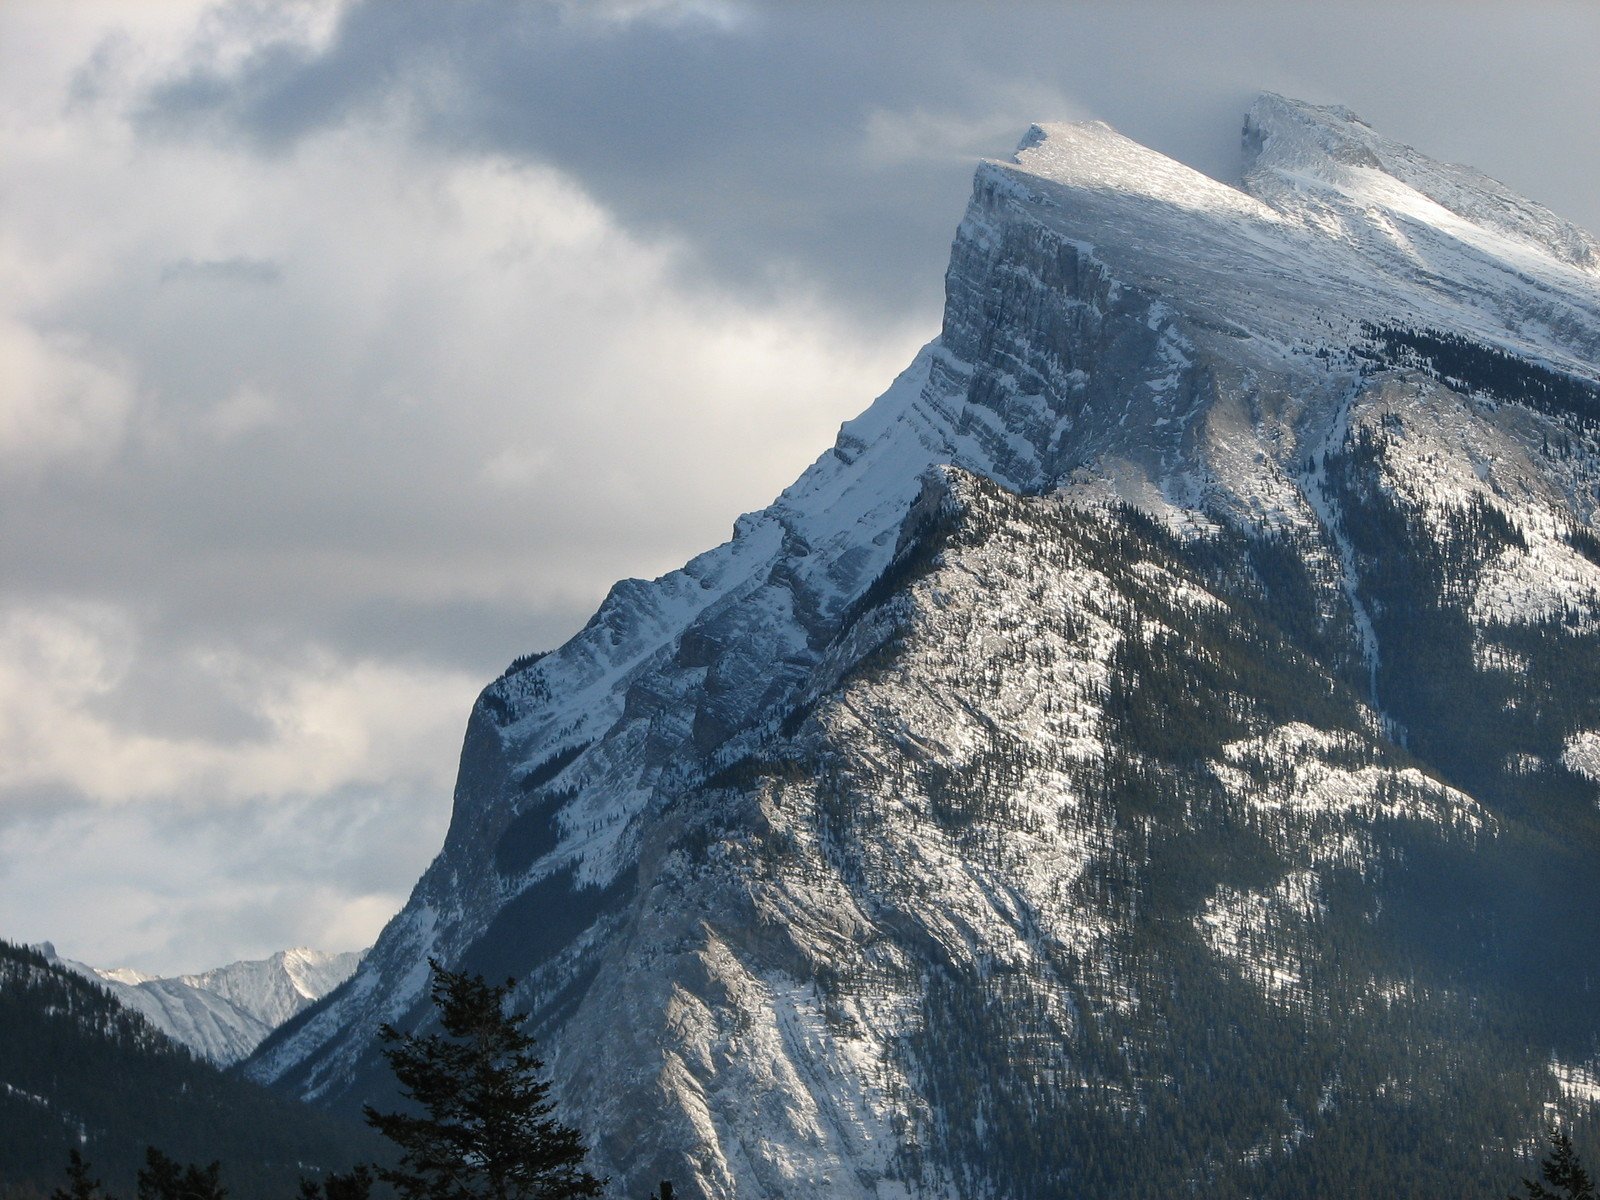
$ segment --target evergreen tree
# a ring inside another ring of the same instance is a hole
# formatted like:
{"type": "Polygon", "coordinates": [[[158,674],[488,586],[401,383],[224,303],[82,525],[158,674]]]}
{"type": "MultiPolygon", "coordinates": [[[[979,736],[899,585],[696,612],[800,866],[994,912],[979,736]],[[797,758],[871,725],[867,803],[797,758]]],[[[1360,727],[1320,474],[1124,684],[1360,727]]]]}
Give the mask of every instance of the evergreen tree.
{"type": "Polygon", "coordinates": [[[68,1182],[66,1188],[57,1188],[51,1193],[50,1200],[111,1200],[104,1191],[101,1181],[91,1178],[91,1167],[76,1147],[69,1150],[69,1163],[67,1169],[68,1182]]]}
{"type": "Polygon", "coordinates": [[[367,1164],[357,1164],[349,1173],[330,1172],[322,1182],[302,1178],[300,1186],[300,1200],[369,1200],[374,1180],[371,1170],[367,1164]]]}
{"type": "Polygon", "coordinates": [[[444,1032],[425,1036],[401,1033],[388,1024],[380,1029],[384,1052],[405,1096],[421,1111],[381,1113],[367,1105],[366,1120],[403,1151],[398,1168],[379,1168],[378,1176],[395,1187],[403,1200],[562,1200],[599,1195],[604,1184],[581,1167],[586,1153],[580,1134],[554,1118],[549,1083],[540,1077],[544,1064],[532,1053],[533,1039],[521,1031],[527,1015],[505,1011],[513,980],[502,986],[487,985],[481,976],[449,971],[430,959],[433,975],[431,994],[444,1032]]]}
{"type": "Polygon", "coordinates": [[[1542,1182],[1524,1179],[1525,1197],[1510,1196],[1510,1200],[1598,1200],[1593,1183],[1580,1161],[1567,1134],[1552,1126],[1549,1132],[1552,1149],[1541,1163],[1542,1182]]]}
{"type": "Polygon", "coordinates": [[[220,1179],[220,1163],[215,1161],[203,1168],[195,1164],[184,1166],[152,1145],[146,1152],[146,1166],[140,1169],[137,1176],[137,1200],[226,1200],[228,1194],[220,1179]]]}

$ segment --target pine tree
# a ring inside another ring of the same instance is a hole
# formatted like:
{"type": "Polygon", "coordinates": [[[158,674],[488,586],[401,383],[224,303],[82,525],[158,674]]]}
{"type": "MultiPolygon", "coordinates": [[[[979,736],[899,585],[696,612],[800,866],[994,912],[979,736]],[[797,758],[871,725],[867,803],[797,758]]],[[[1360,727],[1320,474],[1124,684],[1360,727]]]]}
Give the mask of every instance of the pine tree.
{"type": "Polygon", "coordinates": [[[375,1179],[367,1163],[357,1164],[349,1173],[330,1172],[323,1181],[302,1178],[300,1185],[300,1200],[369,1200],[375,1179]]]}
{"type": "Polygon", "coordinates": [[[76,1147],[69,1150],[69,1163],[67,1169],[68,1182],[66,1188],[57,1188],[51,1193],[50,1200],[111,1200],[104,1191],[101,1181],[91,1178],[91,1167],[76,1147]]]}
{"type": "Polygon", "coordinates": [[[152,1145],[146,1149],[146,1164],[137,1174],[137,1200],[226,1200],[227,1190],[220,1182],[220,1164],[214,1161],[204,1168],[194,1164],[182,1165],[152,1145]]]}
{"type": "Polygon", "coordinates": [[[379,1177],[394,1186],[403,1200],[562,1200],[599,1195],[604,1183],[581,1168],[586,1152],[580,1134],[554,1118],[549,1083],[540,1077],[545,1065],[532,1053],[533,1039],[522,1032],[527,1015],[505,1011],[514,980],[492,987],[481,976],[449,971],[430,959],[433,975],[431,994],[444,1032],[425,1036],[401,1033],[388,1024],[380,1029],[384,1052],[405,1096],[421,1111],[381,1113],[367,1105],[366,1120],[403,1151],[398,1168],[379,1168],[379,1177]]]}
{"type": "Polygon", "coordinates": [[[1581,1163],[1569,1136],[1552,1125],[1549,1132],[1552,1149],[1541,1163],[1542,1182],[1526,1179],[1522,1180],[1526,1195],[1522,1197],[1511,1196],[1508,1200],[1598,1200],[1592,1180],[1581,1163]]]}

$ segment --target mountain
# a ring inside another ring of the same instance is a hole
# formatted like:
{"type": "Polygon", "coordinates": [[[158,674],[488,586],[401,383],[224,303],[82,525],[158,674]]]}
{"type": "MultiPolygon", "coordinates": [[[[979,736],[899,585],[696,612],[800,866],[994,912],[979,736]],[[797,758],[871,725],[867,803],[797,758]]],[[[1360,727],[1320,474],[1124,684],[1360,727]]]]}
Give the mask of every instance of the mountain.
{"type": "Polygon", "coordinates": [[[1436,163],[1337,110],[1265,95],[1245,118],[1240,183],[1212,180],[1096,124],[1034,126],[1010,161],[982,163],[951,253],[941,334],[772,506],[738,519],[731,540],[659,580],[619,582],[583,631],[551,654],[522,658],[483,691],[469,717],[446,844],[349,983],[268,1038],[244,1068],[254,1078],[335,1109],[383,1088],[370,1030],[426,1020],[427,958],[519,981],[570,1120],[593,1136],[597,1165],[631,1193],[670,1177],[689,1197],[1293,1196],[1503,1193],[1553,1114],[1592,1152],[1600,1087],[1600,880],[1600,532],[1600,260],[1594,238],[1473,170],[1436,163]]]}
{"type": "Polygon", "coordinates": [[[195,975],[177,977],[186,984],[219,995],[270,1028],[275,1028],[342,984],[357,968],[365,951],[330,953],[302,947],[281,951],[264,960],[241,961],[195,975]]]}
{"type": "Polygon", "coordinates": [[[0,942],[0,1195],[41,1196],[64,1183],[68,1148],[79,1147],[113,1195],[131,1196],[146,1146],[152,1144],[184,1162],[223,1161],[223,1179],[237,1200],[261,1200],[293,1194],[301,1177],[323,1169],[342,1169],[379,1151],[375,1136],[358,1125],[309,1109],[216,1069],[170,1039],[100,985],[33,950],[0,942]]]}
{"type": "Polygon", "coordinates": [[[241,961],[198,974],[155,978],[127,968],[104,969],[57,957],[53,946],[47,943],[39,948],[47,958],[101,984],[127,1007],[142,1014],[156,1028],[220,1067],[230,1065],[248,1056],[271,1031],[344,982],[357,968],[363,952],[332,954],[305,948],[281,951],[264,960],[241,961]]]}

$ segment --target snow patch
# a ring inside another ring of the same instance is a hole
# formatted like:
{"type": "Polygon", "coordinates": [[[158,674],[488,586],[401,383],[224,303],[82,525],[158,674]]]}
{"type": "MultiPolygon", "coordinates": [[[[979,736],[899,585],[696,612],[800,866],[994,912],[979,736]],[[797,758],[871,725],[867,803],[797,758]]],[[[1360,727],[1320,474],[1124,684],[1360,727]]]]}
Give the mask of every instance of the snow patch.
{"type": "Polygon", "coordinates": [[[1561,759],[1562,764],[1570,771],[1594,782],[1600,782],[1600,731],[1588,730],[1573,734],[1565,742],[1561,759]]]}

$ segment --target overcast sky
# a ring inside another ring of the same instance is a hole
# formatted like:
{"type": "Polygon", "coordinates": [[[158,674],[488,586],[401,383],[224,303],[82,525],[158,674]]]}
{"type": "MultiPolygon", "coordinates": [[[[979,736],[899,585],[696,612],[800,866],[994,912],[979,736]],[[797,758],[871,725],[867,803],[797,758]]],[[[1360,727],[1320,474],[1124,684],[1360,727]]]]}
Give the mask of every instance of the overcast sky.
{"type": "Polygon", "coordinates": [[[1223,179],[1236,169],[1241,113],[1261,88],[1352,107],[1373,125],[1438,157],[1470,162],[1591,229],[1599,229],[1600,5],[1062,4],[543,2],[8,0],[0,6],[0,937],[54,941],[71,957],[173,973],[305,943],[336,951],[368,944],[442,842],[463,721],[475,692],[518,653],[554,646],[579,626],[616,577],[657,575],[728,535],[735,515],[768,502],[937,330],[944,260],[977,156],[1007,154],[1031,120],[1096,118],[1223,179]]]}

